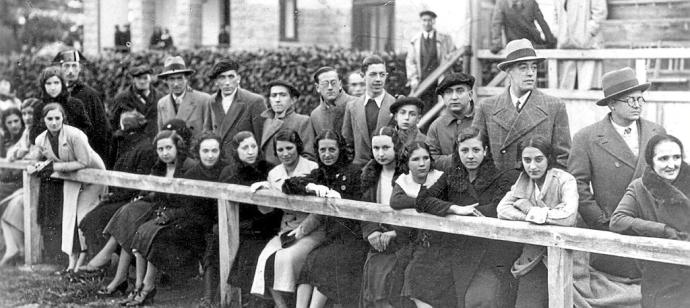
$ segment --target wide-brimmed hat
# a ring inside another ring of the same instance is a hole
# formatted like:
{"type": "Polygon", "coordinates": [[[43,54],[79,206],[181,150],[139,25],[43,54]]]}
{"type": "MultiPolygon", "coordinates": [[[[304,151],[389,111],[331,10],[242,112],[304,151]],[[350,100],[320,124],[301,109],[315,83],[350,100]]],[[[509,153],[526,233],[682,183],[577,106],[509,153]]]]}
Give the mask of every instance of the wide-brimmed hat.
{"type": "Polygon", "coordinates": [[[604,93],[604,98],[596,102],[597,105],[602,106],[607,106],[610,99],[620,95],[638,90],[645,91],[650,87],[651,83],[646,83],[640,84],[633,69],[629,67],[626,67],[621,69],[609,72],[603,75],[602,80],[602,86],[604,93]]]}
{"type": "Polygon", "coordinates": [[[511,41],[506,45],[505,50],[507,54],[505,61],[501,62],[497,66],[500,70],[505,71],[506,67],[510,65],[518,62],[527,61],[543,61],[545,58],[537,56],[534,48],[532,44],[529,40],[525,39],[520,39],[511,41]]]}
{"type": "Polygon", "coordinates": [[[389,108],[389,109],[392,114],[396,114],[399,109],[404,106],[409,105],[413,105],[418,107],[420,113],[424,108],[424,104],[422,100],[416,97],[401,97],[396,100],[389,108]]]}
{"type": "Polygon", "coordinates": [[[178,56],[171,57],[165,58],[163,71],[157,76],[160,78],[164,78],[170,75],[177,74],[182,74],[189,75],[194,73],[195,71],[187,68],[185,63],[182,57],[178,56]]]}
{"type": "Polygon", "coordinates": [[[84,63],[88,61],[86,59],[81,52],[75,49],[68,49],[70,50],[65,50],[60,52],[54,57],[53,62],[57,64],[60,63],[60,64],[66,62],[75,62],[84,63]]]}

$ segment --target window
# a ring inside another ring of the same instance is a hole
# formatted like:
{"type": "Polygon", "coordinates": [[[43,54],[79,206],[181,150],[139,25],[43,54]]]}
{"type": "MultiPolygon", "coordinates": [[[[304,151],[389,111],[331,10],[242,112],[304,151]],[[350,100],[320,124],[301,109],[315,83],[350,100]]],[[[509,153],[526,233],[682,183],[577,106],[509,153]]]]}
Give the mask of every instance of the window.
{"type": "Polygon", "coordinates": [[[297,0],[280,0],[280,41],[298,41],[297,24],[297,0]]]}
{"type": "Polygon", "coordinates": [[[393,50],[394,20],[394,1],[378,0],[354,0],[353,5],[353,47],[361,50],[380,51],[388,51],[393,50]]]}

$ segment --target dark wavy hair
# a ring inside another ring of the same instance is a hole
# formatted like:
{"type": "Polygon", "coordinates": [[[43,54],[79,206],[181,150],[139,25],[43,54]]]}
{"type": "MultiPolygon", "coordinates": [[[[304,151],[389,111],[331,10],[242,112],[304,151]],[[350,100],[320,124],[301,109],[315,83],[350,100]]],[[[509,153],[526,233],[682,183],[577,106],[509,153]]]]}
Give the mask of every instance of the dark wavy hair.
{"type": "Polygon", "coordinates": [[[551,143],[541,136],[534,136],[530,138],[520,142],[517,147],[517,161],[523,170],[525,166],[522,166],[522,153],[526,147],[532,147],[537,149],[541,151],[547,159],[548,167],[547,165],[547,170],[549,170],[553,167],[555,160],[553,156],[553,151],[551,143]]]}
{"type": "MultiPolygon", "coordinates": [[[[192,147],[192,157],[196,158],[200,158],[200,146],[203,141],[208,140],[216,140],[219,145],[221,149],[222,141],[221,137],[214,133],[210,131],[204,131],[197,137],[193,139],[192,147]]],[[[219,161],[224,161],[224,151],[220,151],[219,161]]]]}
{"type": "MultiPolygon", "coordinates": [[[[336,141],[339,151],[339,155],[335,165],[340,166],[348,165],[351,161],[348,156],[346,152],[346,142],[344,138],[339,134],[332,130],[328,129],[320,132],[316,137],[313,144],[313,147],[316,152],[317,156],[319,156],[318,153],[319,143],[322,140],[332,140],[336,141]]],[[[318,159],[318,164],[322,165],[320,157],[318,159]]]]}
{"type": "Polygon", "coordinates": [[[429,146],[424,142],[418,141],[414,141],[404,146],[401,150],[399,155],[400,159],[399,163],[401,172],[405,173],[409,173],[409,168],[408,166],[409,160],[413,152],[419,149],[426,150],[429,155],[430,159],[430,170],[434,170],[434,160],[431,154],[429,146]]]}
{"type": "Polygon", "coordinates": [[[295,130],[289,129],[280,129],[276,134],[273,140],[274,153],[277,157],[277,142],[280,141],[289,142],[295,144],[299,156],[303,153],[303,142],[299,135],[295,130]]]}
{"type": "Polygon", "coordinates": [[[379,130],[374,132],[372,139],[373,141],[373,137],[380,136],[387,136],[391,137],[394,146],[395,156],[396,161],[400,160],[399,159],[399,153],[401,149],[402,149],[404,145],[400,140],[399,136],[396,129],[390,126],[384,126],[379,129],[379,130]]]}
{"type": "Polygon", "coordinates": [[[21,111],[17,107],[12,107],[0,113],[0,122],[1,120],[0,126],[5,137],[11,139],[7,140],[12,144],[16,143],[16,142],[21,136],[25,128],[25,124],[23,120],[21,111]],[[21,125],[21,130],[19,134],[13,138],[11,138],[9,131],[6,125],[6,119],[11,115],[18,115],[21,125]]]}
{"type": "MultiPolygon", "coordinates": [[[[232,137],[231,144],[231,155],[233,160],[238,163],[242,163],[239,157],[238,151],[240,144],[248,138],[254,138],[255,142],[256,138],[252,132],[248,131],[240,131],[232,137]]],[[[257,143],[257,163],[262,157],[261,149],[257,143]]]]}
{"type": "Polygon", "coordinates": [[[676,137],[672,135],[666,134],[658,134],[649,139],[645,149],[644,157],[646,162],[649,167],[653,167],[653,159],[655,154],[655,149],[657,145],[663,142],[671,142],[676,143],[679,147],[681,151],[681,155],[684,159],[685,155],[684,154],[684,148],[682,142],[676,137]]]}
{"type": "Polygon", "coordinates": [[[63,100],[67,98],[69,94],[67,90],[67,86],[62,74],[60,67],[55,66],[51,66],[44,69],[41,73],[39,79],[42,96],[42,99],[47,102],[50,102],[58,100],[63,100]],[[53,77],[57,77],[61,83],[61,91],[59,95],[54,98],[49,95],[46,90],[45,84],[48,79],[53,77]]]}
{"type": "Polygon", "coordinates": [[[187,145],[185,141],[176,131],[172,130],[162,130],[154,137],[153,143],[154,151],[157,147],[157,142],[163,139],[171,139],[176,147],[178,157],[175,158],[177,162],[181,156],[187,157],[188,151],[187,145]]]}

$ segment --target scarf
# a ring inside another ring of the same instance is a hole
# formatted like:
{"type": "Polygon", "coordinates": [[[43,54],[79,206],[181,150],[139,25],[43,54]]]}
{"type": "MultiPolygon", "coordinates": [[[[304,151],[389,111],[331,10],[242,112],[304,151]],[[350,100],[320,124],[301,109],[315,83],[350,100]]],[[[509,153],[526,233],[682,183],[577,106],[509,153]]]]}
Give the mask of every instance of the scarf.
{"type": "Polygon", "coordinates": [[[642,177],[642,183],[655,200],[654,209],[660,222],[667,224],[678,230],[686,232],[690,232],[690,201],[687,196],[690,195],[690,174],[689,165],[684,162],[681,165],[678,177],[672,182],[668,182],[655,173],[650,166],[647,167],[642,177]]]}

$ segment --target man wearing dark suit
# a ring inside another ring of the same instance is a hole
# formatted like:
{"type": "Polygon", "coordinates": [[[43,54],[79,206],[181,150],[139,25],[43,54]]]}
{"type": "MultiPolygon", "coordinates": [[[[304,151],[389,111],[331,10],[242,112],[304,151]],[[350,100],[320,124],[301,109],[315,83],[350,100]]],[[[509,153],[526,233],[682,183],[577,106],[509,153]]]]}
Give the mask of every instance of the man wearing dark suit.
{"type": "Polygon", "coordinates": [[[56,56],[53,61],[60,64],[62,74],[64,78],[71,97],[81,100],[92,125],[92,130],[83,132],[88,136],[89,143],[104,161],[107,167],[111,166],[111,162],[109,159],[110,147],[112,136],[111,128],[108,121],[101,95],[96,90],[79,80],[82,64],[87,61],[80,52],[72,49],[60,52],[56,56]]]}
{"type": "Polygon", "coordinates": [[[164,80],[170,90],[170,94],[165,96],[159,100],[157,105],[158,123],[158,130],[160,131],[165,123],[175,118],[184,120],[193,137],[199,136],[202,132],[211,130],[212,121],[208,94],[194,90],[188,86],[188,76],[195,72],[191,69],[187,69],[183,59],[179,56],[169,57],[165,60],[163,72],[157,76],[164,80]]]}
{"type": "Polygon", "coordinates": [[[214,65],[209,76],[211,80],[215,80],[218,91],[209,98],[209,102],[212,116],[212,128],[215,133],[221,137],[222,141],[221,148],[225,154],[225,160],[231,159],[231,153],[232,149],[231,144],[234,135],[242,131],[248,131],[253,133],[259,145],[261,141],[264,120],[260,115],[267,109],[265,100],[262,96],[244,89],[240,88],[241,76],[238,74],[239,66],[235,61],[227,59],[220,61],[214,65]]]}
{"type": "Polygon", "coordinates": [[[517,147],[520,142],[535,136],[541,136],[551,141],[553,152],[553,160],[556,166],[565,169],[568,159],[571,143],[567,111],[564,104],[557,98],[544,94],[536,89],[537,64],[545,59],[537,56],[531,43],[525,39],[509,42],[506,47],[507,53],[506,60],[498,64],[498,69],[505,71],[510,79],[510,86],[501,94],[485,99],[479,103],[472,126],[477,128],[489,138],[490,150],[496,166],[500,170],[519,168],[517,147]]]}
{"type": "Polygon", "coordinates": [[[366,87],[366,92],[364,96],[355,100],[349,102],[346,106],[342,130],[342,135],[346,141],[348,154],[354,157],[353,163],[358,164],[364,164],[373,158],[371,147],[371,141],[373,133],[383,127],[388,125],[391,119],[390,106],[395,100],[393,96],[387,93],[384,88],[387,75],[385,63],[382,58],[376,55],[372,55],[364,59],[362,66],[362,71],[364,75],[366,87]]]}
{"type": "Polygon", "coordinates": [[[344,114],[347,103],[355,98],[349,95],[343,90],[341,81],[335,68],[326,66],[319,69],[315,72],[314,77],[315,87],[320,97],[320,104],[311,112],[310,117],[311,125],[314,132],[314,136],[318,135],[321,131],[328,129],[339,133],[342,127],[344,114]]]}
{"type": "Polygon", "coordinates": [[[111,111],[111,118],[110,123],[114,130],[120,129],[121,114],[125,112],[135,110],[143,115],[147,122],[144,131],[147,135],[153,138],[157,132],[157,103],[163,95],[151,85],[151,70],[146,64],[129,69],[129,74],[133,83],[129,87],[118,93],[113,100],[111,111]]]}
{"type": "MultiPolygon", "coordinates": [[[[602,82],[605,98],[596,103],[600,106],[608,106],[611,112],[600,121],[584,128],[574,135],[572,151],[568,163],[568,170],[577,179],[579,198],[579,212],[587,226],[592,229],[609,230],[609,220],[630,183],[642,175],[646,165],[644,154],[648,140],[654,135],[665,133],[664,128],[640,117],[644,101],[641,93],[650,87],[649,83],[639,84],[634,71],[630,67],[604,74],[602,82]]],[[[591,263],[595,268],[613,275],[636,278],[640,275],[632,259],[591,254],[591,263]]]]}
{"type": "Polygon", "coordinates": [[[538,48],[554,48],[556,44],[556,40],[544,18],[538,4],[535,0],[497,0],[492,13],[491,26],[491,52],[497,53],[503,48],[502,35],[505,30],[505,37],[508,42],[525,38],[538,48]],[[543,40],[541,34],[535,25],[536,20],[545,35],[543,40]]]}

